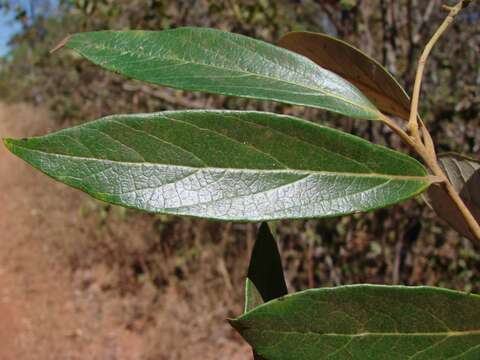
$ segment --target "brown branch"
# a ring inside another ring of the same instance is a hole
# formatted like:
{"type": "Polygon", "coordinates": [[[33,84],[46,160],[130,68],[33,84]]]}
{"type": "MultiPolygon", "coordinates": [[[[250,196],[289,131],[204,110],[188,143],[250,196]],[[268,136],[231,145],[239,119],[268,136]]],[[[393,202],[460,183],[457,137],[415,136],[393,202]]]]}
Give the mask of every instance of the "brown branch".
{"type": "Polygon", "coordinates": [[[419,155],[432,172],[435,177],[440,180],[441,184],[444,188],[464,218],[470,230],[479,241],[480,239],[480,226],[451,183],[440,166],[437,159],[435,152],[434,144],[430,134],[418,114],[418,106],[421,84],[426,61],[434,45],[464,7],[471,1],[459,1],[454,7],[444,7],[449,12],[446,18],[426,45],[418,64],[411,106],[411,110],[408,125],[409,134],[401,128],[391,119],[385,115],[382,116],[382,122],[389,127],[407,144],[419,155]],[[423,138],[419,133],[419,122],[421,127],[423,138]]]}
{"type": "Polygon", "coordinates": [[[424,69],[429,55],[433,47],[455,18],[465,5],[464,6],[464,1],[460,1],[457,5],[449,8],[449,13],[448,15],[427,44],[424,49],[418,64],[411,103],[410,116],[408,124],[408,128],[411,135],[416,139],[420,139],[418,128],[418,118],[417,120],[419,98],[424,69]]]}

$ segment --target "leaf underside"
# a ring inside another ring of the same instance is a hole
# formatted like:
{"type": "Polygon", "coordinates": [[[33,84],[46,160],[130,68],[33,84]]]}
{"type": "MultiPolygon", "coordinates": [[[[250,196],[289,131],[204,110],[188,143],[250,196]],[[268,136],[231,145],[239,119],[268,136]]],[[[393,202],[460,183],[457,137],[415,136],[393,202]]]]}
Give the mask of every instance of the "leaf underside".
{"type": "Polygon", "coordinates": [[[480,296],[462,293],[439,288],[365,285],[336,287],[310,290],[289,295],[262,305],[245,314],[231,323],[260,355],[269,360],[368,359],[409,359],[413,360],[428,359],[480,359],[480,296]]]}
{"type": "Polygon", "coordinates": [[[345,42],[333,37],[324,34],[308,32],[291,32],[280,38],[279,45],[287,49],[305,56],[323,68],[327,69],[339,75],[354,85],[382,112],[394,115],[404,119],[409,119],[410,101],[405,91],[395,78],[379,63],[362,51],[345,42]]]}
{"type": "Polygon", "coordinates": [[[246,279],[245,286],[245,302],[244,311],[245,313],[264,303],[264,301],[260,293],[253,282],[247,277],[246,279]]]}
{"type": "Polygon", "coordinates": [[[65,46],[72,49],[99,66],[132,78],[151,83],[181,89],[276,101],[325,109],[351,117],[374,120],[379,119],[379,112],[365,96],[354,86],[337,75],[318,66],[307,58],[273,45],[241,35],[208,28],[178,28],[173,30],[157,31],[107,31],[80,33],[70,36],[66,42],[65,46]]]}
{"type": "MultiPolygon", "coordinates": [[[[458,154],[449,153],[439,155],[439,164],[442,168],[455,189],[459,194],[477,221],[480,222],[480,162],[458,154]]],[[[440,186],[432,186],[425,195],[426,202],[430,205],[440,218],[444,219],[454,229],[464,236],[472,240],[477,240],[474,234],[472,234],[463,216],[444,188],[440,186]]]]}
{"type": "Polygon", "coordinates": [[[431,184],[424,167],[413,158],[345,133],[291,117],[258,112],[214,111],[179,111],[153,114],[112,116],[37,138],[4,141],[10,151],[53,178],[86,192],[100,200],[145,211],[235,221],[254,221],[289,218],[308,218],[332,216],[384,207],[407,199],[420,193],[431,184]]]}
{"type": "MultiPolygon", "coordinates": [[[[264,301],[260,293],[252,281],[247,277],[245,285],[245,302],[244,313],[245,313],[264,303],[264,301]]],[[[259,355],[258,355],[252,348],[253,356],[253,360],[267,360],[259,355]]]]}

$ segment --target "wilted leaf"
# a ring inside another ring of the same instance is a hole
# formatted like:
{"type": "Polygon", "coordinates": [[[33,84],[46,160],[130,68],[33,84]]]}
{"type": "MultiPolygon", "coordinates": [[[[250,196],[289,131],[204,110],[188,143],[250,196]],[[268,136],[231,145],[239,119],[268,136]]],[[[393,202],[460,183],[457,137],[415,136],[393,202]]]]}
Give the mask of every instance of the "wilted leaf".
{"type": "Polygon", "coordinates": [[[311,61],[302,56],[264,42],[241,35],[205,28],[178,28],[178,29],[154,32],[142,31],[106,31],[75,34],[69,38],[65,45],[75,50],[94,63],[107,69],[142,81],[181,89],[276,101],[325,109],[355,118],[372,119],[379,119],[379,112],[358,89],[337,75],[319,67],[311,61]]]}
{"type": "MultiPolygon", "coordinates": [[[[438,156],[439,163],[455,189],[460,195],[466,205],[470,210],[477,221],[480,222],[480,162],[474,160],[458,154],[448,153],[438,156]]],[[[476,241],[476,238],[471,232],[463,216],[449,196],[446,190],[440,185],[431,186],[425,196],[427,202],[439,216],[453,227],[457,231],[464,236],[476,241]]]]}
{"type": "Polygon", "coordinates": [[[117,115],[38,138],[4,141],[11,151],[51,177],[82,190],[103,201],[147,211],[235,221],[254,221],[289,218],[309,218],[340,215],[379,208],[403,201],[424,191],[432,183],[424,167],[411,157],[339,131],[291,117],[258,112],[212,111],[180,111],[138,115],[117,115]]]}
{"type": "Polygon", "coordinates": [[[397,81],[383,66],[360,50],[345,42],[333,37],[324,34],[307,32],[294,32],[285,35],[280,40],[279,45],[285,48],[305,56],[324,68],[334,72],[353,84],[379,109],[385,113],[392,114],[404,119],[409,119],[410,101],[408,95],[397,81]]]}
{"type": "Polygon", "coordinates": [[[235,320],[230,322],[259,354],[268,360],[371,359],[410,359],[414,360],[447,359],[480,359],[480,296],[462,293],[445,289],[426,287],[379,286],[369,285],[356,285],[333,288],[324,288],[295,293],[259,306],[235,320]]]}

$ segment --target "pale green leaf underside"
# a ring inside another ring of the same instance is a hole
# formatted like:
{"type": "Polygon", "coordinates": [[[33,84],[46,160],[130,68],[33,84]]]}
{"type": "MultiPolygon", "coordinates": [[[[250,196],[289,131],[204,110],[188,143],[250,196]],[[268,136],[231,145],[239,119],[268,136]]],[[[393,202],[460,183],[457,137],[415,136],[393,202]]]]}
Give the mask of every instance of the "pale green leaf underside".
{"type": "Polygon", "coordinates": [[[264,303],[264,302],[261,295],[256,287],[252,281],[247,277],[246,279],[245,286],[245,304],[244,311],[245,313],[264,303]]]}
{"type": "Polygon", "coordinates": [[[393,359],[427,360],[434,359],[480,359],[480,296],[431,287],[416,287],[356,285],[340,287],[310,290],[286,296],[259,306],[231,323],[254,348],[256,352],[268,360],[281,360],[356,359],[360,360],[393,359]]]}
{"type": "Polygon", "coordinates": [[[384,207],[407,199],[420,193],[431,184],[423,165],[405,155],[345,133],[291,117],[259,112],[202,111],[180,111],[153,114],[112,116],[42,137],[20,140],[6,140],[7,147],[14,153],[48,175],[69,185],[82,190],[103,201],[147,211],[235,221],[252,221],[289,218],[308,218],[338,215],[384,207]]]}
{"type": "Polygon", "coordinates": [[[336,74],[320,67],[307,58],[271,44],[241,35],[208,28],[179,28],[174,30],[158,31],[107,31],[80,33],[71,36],[66,43],[67,47],[73,49],[94,63],[107,69],[129,77],[147,82],[181,89],[276,101],[325,109],[351,117],[376,120],[381,116],[373,104],[353,85],[336,74]]]}

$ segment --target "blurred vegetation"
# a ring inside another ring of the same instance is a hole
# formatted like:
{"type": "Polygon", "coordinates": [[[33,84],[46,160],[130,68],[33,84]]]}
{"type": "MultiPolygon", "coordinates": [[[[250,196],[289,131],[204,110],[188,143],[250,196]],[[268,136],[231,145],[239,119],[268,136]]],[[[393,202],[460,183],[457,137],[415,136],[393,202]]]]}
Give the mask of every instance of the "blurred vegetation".
{"type": "MultiPolygon", "coordinates": [[[[81,31],[107,29],[137,29],[158,30],[182,26],[212,27],[240,33],[274,43],[289,30],[305,30],[329,33],[351,42],[383,63],[410,92],[419,52],[444,16],[440,1],[388,0],[176,0],[80,0],[59,2],[58,6],[34,13],[3,1],[3,11],[14,11],[23,29],[11,39],[11,51],[0,63],[0,98],[4,101],[24,101],[49,108],[61,127],[115,113],[148,112],[170,109],[201,108],[256,109],[290,114],[336,127],[378,143],[404,149],[390,132],[379,124],[342,118],[316,110],[256,101],[201,94],[148,86],[101,70],[68,51],[48,52],[67,34],[81,31]]],[[[336,219],[279,222],[273,225],[282,247],[289,285],[294,289],[365,282],[374,283],[442,286],[463,290],[480,291],[479,245],[461,237],[436,217],[419,198],[388,209],[336,219]]],[[[81,245],[80,254],[70,251],[73,270],[99,263],[109,267],[122,269],[106,288],[132,292],[143,282],[148,281],[158,289],[173,282],[180,284],[193,273],[201,273],[206,289],[220,279],[228,294],[240,302],[244,275],[255,233],[255,225],[215,223],[198,220],[140,214],[93,202],[84,209],[86,215],[93,213],[99,218],[99,231],[110,236],[99,236],[95,242],[81,245]],[[142,223],[143,244],[139,247],[131,245],[113,224],[120,221],[142,223]]],[[[467,9],[435,48],[428,64],[423,90],[421,113],[429,126],[440,151],[457,151],[478,157],[480,153],[480,5],[477,1],[467,9]]],[[[36,9],[42,9],[42,1],[36,0],[36,9]]]]}

